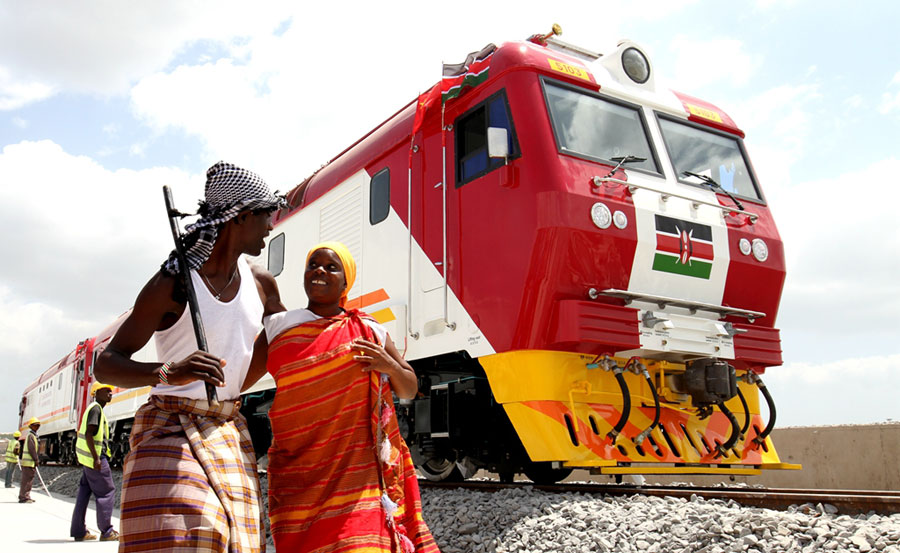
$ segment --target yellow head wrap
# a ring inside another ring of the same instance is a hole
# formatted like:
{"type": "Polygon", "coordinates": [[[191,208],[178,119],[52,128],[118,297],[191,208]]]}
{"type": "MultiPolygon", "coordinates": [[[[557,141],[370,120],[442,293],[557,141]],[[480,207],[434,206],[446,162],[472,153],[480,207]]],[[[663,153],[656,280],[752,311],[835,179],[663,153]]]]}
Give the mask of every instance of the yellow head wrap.
{"type": "Polygon", "coordinates": [[[316,245],[309,251],[306,260],[307,266],[313,253],[320,249],[329,249],[335,252],[342,264],[347,285],[340,299],[339,305],[342,307],[346,304],[349,292],[355,282],[356,274],[356,265],[353,256],[345,245],[336,241],[327,241],[316,245]]]}

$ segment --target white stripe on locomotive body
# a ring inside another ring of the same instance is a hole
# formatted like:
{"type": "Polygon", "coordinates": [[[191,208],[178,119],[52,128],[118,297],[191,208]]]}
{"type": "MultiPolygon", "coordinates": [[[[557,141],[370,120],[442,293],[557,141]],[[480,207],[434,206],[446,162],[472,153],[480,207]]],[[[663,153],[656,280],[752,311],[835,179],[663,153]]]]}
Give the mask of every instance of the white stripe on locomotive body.
{"type": "MultiPolygon", "coordinates": [[[[353,254],[358,266],[357,278],[350,295],[351,299],[384,289],[389,298],[362,308],[369,314],[389,308],[394,319],[383,323],[400,351],[409,360],[421,359],[451,351],[467,351],[473,358],[496,352],[451,289],[448,296],[449,321],[456,324],[456,331],[450,331],[443,322],[444,298],[443,277],[433,262],[429,260],[417,242],[413,239],[412,325],[411,332],[418,333],[419,339],[408,338],[407,320],[409,277],[409,230],[392,206],[386,219],[374,225],[368,221],[371,176],[361,170],[279,224],[271,234],[270,240],[284,232],[285,238],[284,268],[277,278],[283,303],[290,309],[305,307],[308,302],[302,285],[307,251],[319,242],[335,240],[344,242],[353,254]]],[[[392,178],[406,178],[405,172],[394,171],[392,178]]]]}
{"type": "MultiPolygon", "coordinates": [[[[590,63],[589,67],[603,94],[641,105],[654,151],[660,164],[661,176],[625,169],[628,182],[680,195],[664,198],[662,194],[649,190],[636,189],[632,195],[636,221],[630,222],[637,227],[637,244],[628,286],[629,292],[683,299],[721,306],[730,262],[728,234],[723,211],[713,206],[700,204],[694,207],[692,200],[717,204],[717,194],[711,190],[682,183],[675,174],[658,122],[657,114],[661,113],[684,121],[688,120],[683,103],[670,89],[657,85],[651,63],[649,82],[637,86],[624,74],[619,55],[611,54],[590,63]],[[652,270],[657,247],[656,214],[711,227],[714,258],[709,279],[652,270]]],[[[713,356],[728,359],[734,359],[733,338],[721,335],[720,328],[713,324],[720,316],[711,312],[690,313],[687,309],[669,306],[663,309],[654,303],[635,301],[630,305],[639,309],[637,314],[639,321],[646,312],[665,313],[672,327],[667,329],[648,329],[641,325],[641,340],[642,348],[618,353],[625,356],[638,355],[656,357],[662,352],[679,357],[713,356]]],[[[629,41],[623,41],[617,50],[637,46],[629,41]]]]}

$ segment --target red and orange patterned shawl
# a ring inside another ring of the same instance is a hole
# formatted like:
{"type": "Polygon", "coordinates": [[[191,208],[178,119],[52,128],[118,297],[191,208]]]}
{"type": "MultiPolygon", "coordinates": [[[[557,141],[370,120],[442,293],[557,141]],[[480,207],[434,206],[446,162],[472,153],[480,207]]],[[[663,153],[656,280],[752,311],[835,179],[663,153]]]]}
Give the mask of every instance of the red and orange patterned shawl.
{"type": "Polygon", "coordinates": [[[269,413],[273,434],[268,466],[269,518],[277,550],[311,552],[435,552],[439,551],[423,519],[416,475],[407,447],[400,435],[389,384],[378,377],[380,373],[363,371],[363,364],[353,359],[352,340],[362,337],[374,342],[376,338],[361,318],[369,317],[354,310],[333,318],[318,319],[292,327],[270,341],[267,366],[277,383],[276,397],[269,413]]]}

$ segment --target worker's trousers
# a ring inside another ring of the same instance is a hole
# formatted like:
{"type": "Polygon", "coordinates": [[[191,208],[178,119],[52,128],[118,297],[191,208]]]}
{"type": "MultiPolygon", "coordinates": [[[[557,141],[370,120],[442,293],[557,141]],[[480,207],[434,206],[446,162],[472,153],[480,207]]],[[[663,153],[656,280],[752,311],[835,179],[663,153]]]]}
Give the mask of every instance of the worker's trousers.
{"type": "Polygon", "coordinates": [[[98,529],[102,535],[108,535],[113,528],[111,522],[115,498],[115,487],[107,456],[101,456],[101,467],[99,471],[92,468],[82,467],[83,471],[77,495],[71,523],[70,532],[71,538],[83,538],[87,531],[85,522],[86,512],[91,495],[95,496],[97,523],[98,529]]]}
{"type": "Polygon", "coordinates": [[[7,462],[7,468],[5,478],[5,488],[12,488],[12,482],[13,478],[14,470],[16,466],[16,463],[7,462]]]}

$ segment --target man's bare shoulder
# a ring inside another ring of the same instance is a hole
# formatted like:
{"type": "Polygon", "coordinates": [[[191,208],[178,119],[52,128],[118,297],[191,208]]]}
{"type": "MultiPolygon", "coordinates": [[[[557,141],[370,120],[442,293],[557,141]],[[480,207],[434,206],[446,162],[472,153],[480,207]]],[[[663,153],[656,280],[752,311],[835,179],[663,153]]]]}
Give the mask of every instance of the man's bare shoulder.
{"type": "Polygon", "coordinates": [[[148,303],[152,303],[157,307],[176,308],[184,305],[187,301],[176,301],[176,287],[180,286],[178,279],[174,276],[164,273],[160,270],[155,273],[145,285],[139,294],[135,303],[135,307],[148,303]]]}
{"type": "Polygon", "coordinates": [[[268,282],[277,285],[275,278],[267,269],[258,264],[254,263],[250,263],[249,266],[254,277],[258,282],[268,282]]]}

